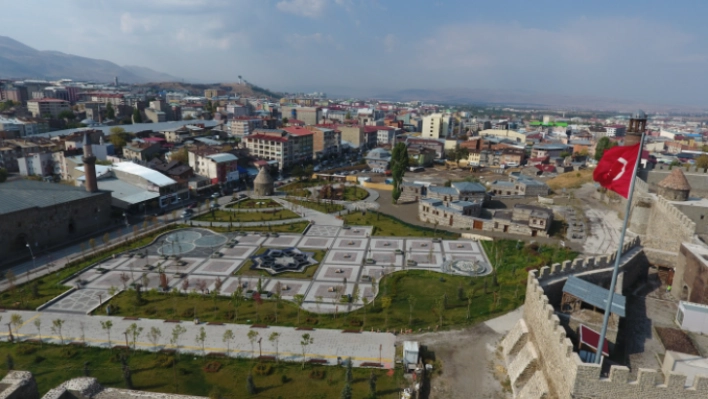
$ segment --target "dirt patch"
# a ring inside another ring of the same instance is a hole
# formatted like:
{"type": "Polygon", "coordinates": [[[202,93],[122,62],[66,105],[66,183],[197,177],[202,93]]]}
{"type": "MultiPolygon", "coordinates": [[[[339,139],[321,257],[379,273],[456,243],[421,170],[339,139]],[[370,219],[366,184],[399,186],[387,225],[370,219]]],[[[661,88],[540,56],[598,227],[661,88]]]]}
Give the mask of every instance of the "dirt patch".
{"type": "Polygon", "coordinates": [[[687,354],[699,356],[700,355],[689,336],[679,329],[663,327],[656,327],[656,331],[666,350],[676,351],[687,354]]]}

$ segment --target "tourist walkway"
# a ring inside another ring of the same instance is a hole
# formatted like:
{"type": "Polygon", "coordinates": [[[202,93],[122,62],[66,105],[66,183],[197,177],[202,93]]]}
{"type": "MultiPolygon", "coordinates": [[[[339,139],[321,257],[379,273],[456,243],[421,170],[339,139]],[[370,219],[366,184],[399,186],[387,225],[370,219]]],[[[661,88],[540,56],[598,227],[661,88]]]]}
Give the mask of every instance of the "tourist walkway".
{"type": "MultiPolygon", "coordinates": [[[[157,351],[164,349],[176,349],[180,352],[196,354],[211,353],[227,353],[227,345],[223,339],[225,331],[231,330],[235,336],[230,344],[229,356],[245,358],[264,356],[276,356],[276,344],[268,338],[274,333],[280,334],[277,353],[279,359],[294,362],[302,361],[303,348],[300,344],[303,334],[309,334],[314,342],[306,349],[305,360],[320,359],[331,365],[337,364],[337,359],[353,358],[353,364],[358,367],[365,363],[381,363],[386,368],[394,367],[395,345],[395,336],[390,333],[362,332],[346,332],[328,329],[299,330],[289,327],[261,326],[237,324],[212,325],[189,322],[173,322],[156,319],[145,319],[127,320],[121,317],[95,316],[47,312],[16,311],[3,313],[3,322],[9,322],[12,314],[19,314],[24,322],[13,334],[16,340],[36,339],[57,344],[73,342],[84,342],[88,345],[105,348],[126,345],[126,331],[134,322],[142,331],[135,343],[138,350],[157,351]],[[178,325],[186,330],[175,346],[169,344],[173,329],[178,325]],[[162,334],[155,343],[148,339],[148,334],[155,327],[162,334]],[[64,320],[60,336],[58,330],[51,331],[54,320],[64,320]],[[197,338],[203,327],[205,333],[204,348],[197,338]],[[248,338],[249,331],[255,331],[258,335],[253,343],[248,338]],[[101,325],[109,321],[113,324],[109,331],[101,325]],[[39,333],[35,324],[38,319],[40,323],[39,333]],[[260,348],[258,342],[261,338],[260,348]],[[110,342],[108,336],[110,330],[110,342]]],[[[6,330],[0,337],[7,340],[10,333],[6,330]]],[[[128,335],[128,345],[133,346],[132,336],[128,335]]]]}

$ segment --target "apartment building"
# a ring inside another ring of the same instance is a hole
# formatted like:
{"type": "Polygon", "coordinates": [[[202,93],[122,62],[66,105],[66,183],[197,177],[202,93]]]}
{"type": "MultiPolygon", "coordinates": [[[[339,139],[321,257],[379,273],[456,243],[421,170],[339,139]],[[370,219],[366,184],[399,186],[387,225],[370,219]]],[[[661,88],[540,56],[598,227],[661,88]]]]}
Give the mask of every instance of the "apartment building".
{"type": "Polygon", "coordinates": [[[449,135],[450,127],[450,118],[439,113],[435,113],[423,117],[422,126],[421,137],[426,138],[433,138],[437,139],[441,138],[445,138],[449,135]]]}
{"type": "Polygon", "coordinates": [[[256,129],[264,127],[263,120],[259,118],[255,117],[242,116],[232,119],[229,124],[229,131],[231,136],[240,137],[246,136],[252,133],[256,129]]]}
{"type": "Polygon", "coordinates": [[[32,114],[33,117],[46,117],[57,118],[60,113],[64,111],[69,111],[71,110],[69,102],[65,100],[44,98],[40,99],[34,99],[27,102],[28,111],[32,114]]]}
{"type": "Polygon", "coordinates": [[[313,133],[313,154],[316,159],[320,159],[333,156],[337,156],[341,151],[341,132],[338,130],[330,128],[311,126],[305,126],[305,128],[313,133]]]}
{"type": "Polygon", "coordinates": [[[161,148],[159,144],[151,142],[133,142],[126,144],[123,148],[123,158],[127,160],[145,162],[155,157],[160,152],[161,148]]]}
{"type": "Polygon", "coordinates": [[[217,149],[209,147],[199,147],[197,148],[192,148],[188,150],[188,162],[195,174],[206,177],[210,180],[211,184],[221,184],[229,186],[239,181],[238,163],[238,158],[233,154],[221,152],[217,149]]]}
{"type": "Polygon", "coordinates": [[[251,156],[264,160],[272,160],[278,162],[280,170],[312,160],[313,152],[313,133],[305,128],[295,127],[291,127],[286,129],[256,129],[251,135],[244,137],[245,144],[251,156]]]}

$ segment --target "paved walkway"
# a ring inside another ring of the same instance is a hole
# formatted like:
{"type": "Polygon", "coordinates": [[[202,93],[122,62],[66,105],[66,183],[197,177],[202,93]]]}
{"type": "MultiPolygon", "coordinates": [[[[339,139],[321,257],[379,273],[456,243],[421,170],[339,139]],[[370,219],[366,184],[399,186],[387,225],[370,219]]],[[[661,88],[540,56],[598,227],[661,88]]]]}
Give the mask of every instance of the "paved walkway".
{"type": "MultiPolygon", "coordinates": [[[[288,361],[301,361],[303,349],[300,344],[303,334],[308,333],[315,340],[306,350],[306,359],[325,359],[330,366],[336,364],[338,356],[344,359],[351,356],[356,367],[365,362],[382,363],[386,369],[394,366],[395,344],[394,334],[365,332],[357,333],[345,333],[340,330],[318,329],[304,331],[286,327],[253,328],[249,325],[237,324],[213,325],[196,325],[190,322],[172,323],[156,319],[125,320],[119,317],[93,316],[26,311],[18,311],[10,313],[3,313],[3,321],[9,321],[11,314],[19,314],[24,322],[17,330],[13,329],[14,339],[39,339],[38,331],[35,325],[36,320],[40,321],[41,339],[45,342],[60,343],[63,336],[64,343],[85,341],[87,345],[106,348],[110,346],[126,345],[125,331],[134,323],[143,329],[136,341],[136,347],[141,350],[155,351],[167,348],[174,348],[186,353],[202,354],[202,344],[195,339],[203,327],[205,332],[204,352],[227,353],[227,346],[223,339],[224,332],[231,329],[235,338],[230,344],[230,357],[246,357],[259,356],[259,345],[256,341],[252,346],[247,336],[250,331],[256,331],[259,335],[256,340],[262,339],[260,353],[264,356],[276,356],[275,343],[268,339],[273,332],[280,334],[278,345],[278,358],[288,361]],[[173,329],[178,324],[187,330],[181,337],[176,347],[169,344],[173,329]],[[148,333],[153,328],[160,329],[161,335],[155,345],[148,338],[148,333]],[[58,330],[52,331],[53,320],[64,320],[60,338],[58,330]],[[101,322],[113,322],[108,341],[108,330],[103,329],[101,322]]],[[[7,339],[9,334],[6,330],[0,337],[7,339]]],[[[129,344],[132,345],[132,338],[128,336],[129,344]]]]}

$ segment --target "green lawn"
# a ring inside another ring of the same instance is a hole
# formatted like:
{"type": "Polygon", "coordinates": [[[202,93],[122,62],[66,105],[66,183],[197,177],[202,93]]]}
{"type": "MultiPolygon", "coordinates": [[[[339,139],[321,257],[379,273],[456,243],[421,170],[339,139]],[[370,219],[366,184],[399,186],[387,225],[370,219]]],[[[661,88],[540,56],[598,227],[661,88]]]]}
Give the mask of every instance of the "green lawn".
{"type": "Polygon", "coordinates": [[[367,191],[361,187],[355,186],[346,186],[344,192],[343,200],[348,201],[357,201],[365,199],[369,195],[367,191]]]}
{"type": "Polygon", "coordinates": [[[320,212],[327,213],[331,213],[338,212],[345,209],[343,205],[338,204],[334,203],[330,203],[326,201],[317,202],[313,201],[305,201],[293,199],[285,198],[290,202],[294,204],[313,209],[320,212]]]}
{"type": "Polygon", "coordinates": [[[285,209],[281,209],[274,212],[236,212],[220,210],[216,210],[212,212],[208,212],[202,215],[196,217],[192,220],[199,221],[228,222],[254,222],[280,220],[299,218],[300,216],[289,210],[285,209]]]}
{"type": "Polygon", "coordinates": [[[242,201],[241,201],[227,205],[228,208],[241,209],[247,209],[270,208],[281,208],[282,206],[281,204],[273,200],[269,199],[259,199],[261,200],[253,199],[247,199],[242,201]]]}
{"type": "Polygon", "coordinates": [[[455,239],[459,238],[459,234],[440,230],[436,232],[432,229],[410,225],[402,222],[396,218],[376,212],[366,212],[366,215],[362,215],[361,212],[355,212],[342,216],[345,223],[351,225],[359,225],[374,226],[373,236],[398,236],[421,237],[436,237],[446,239],[455,239]]]}
{"type": "MultiPolygon", "coordinates": [[[[132,375],[134,389],[155,392],[176,393],[186,395],[207,396],[215,392],[215,387],[224,399],[257,398],[267,399],[288,398],[330,399],[338,397],[344,385],[345,371],[344,367],[334,367],[307,365],[303,371],[300,363],[267,363],[273,367],[270,375],[258,375],[253,372],[253,380],[258,392],[254,395],[247,394],[246,379],[256,363],[249,359],[211,358],[189,355],[175,356],[138,351],[128,353],[116,349],[112,350],[86,347],[47,345],[41,346],[32,343],[12,344],[2,342],[0,346],[0,357],[5,360],[9,354],[13,357],[15,370],[27,370],[33,373],[38,385],[40,395],[70,379],[84,376],[84,363],[88,362],[89,375],[107,387],[126,388],[121,368],[120,355],[126,353],[132,375]],[[204,366],[209,362],[218,362],[222,365],[219,371],[212,373],[204,372],[204,366]],[[313,370],[324,371],[324,379],[309,378],[313,370]],[[175,359],[174,368],[168,364],[175,359]]],[[[384,370],[373,370],[377,377],[377,398],[397,398],[398,386],[402,379],[402,372],[398,368],[393,376],[388,376],[384,370]]],[[[364,398],[369,392],[369,376],[372,370],[354,368],[352,388],[356,399],[364,398]]],[[[191,337],[183,337],[184,345],[194,345],[191,337]]],[[[169,335],[169,330],[164,330],[162,336],[169,335]]],[[[270,343],[265,341],[264,346],[270,348],[270,343]]],[[[2,371],[0,377],[4,377],[7,371],[2,371]]]]}
{"type": "Polygon", "coordinates": [[[328,183],[327,181],[321,180],[309,180],[305,181],[301,181],[288,184],[278,188],[282,191],[288,192],[302,189],[312,187],[320,186],[328,183]]]}
{"type": "Polygon", "coordinates": [[[178,228],[173,225],[168,225],[159,231],[136,241],[127,242],[110,251],[100,252],[96,255],[92,255],[92,251],[86,251],[86,256],[83,260],[71,262],[69,265],[57,271],[26,283],[24,279],[17,281],[15,287],[0,293],[0,308],[7,309],[20,309],[33,310],[55,297],[68,290],[68,287],[60,284],[60,282],[78,271],[112,255],[128,251],[148,244],[158,235],[170,230],[178,228]]]}
{"type": "MultiPolygon", "coordinates": [[[[312,252],[314,258],[318,263],[307,267],[303,273],[296,272],[285,272],[277,275],[278,278],[312,279],[324,257],[327,251],[322,250],[311,250],[307,252],[312,252]]],[[[247,259],[244,264],[234,275],[253,276],[274,277],[267,272],[262,270],[254,270],[250,269],[252,263],[252,259],[247,259]]],[[[265,253],[268,248],[262,247],[251,256],[259,255],[265,253]]]]}
{"type": "MultiPolygon", "coordinates": [[[[295,304],[284,300],[279,302],[276,321],[276,300],[263,300],[261,305],[249,300],[240,303],[237,309],[230,298],[222,297],[173,296],[152,292],[145,294],[141,305],[136,305],[133,291],[121,293],[109,301],[117,316],[156,317],[190,320],[197,316],[204,321],[251,323],[263,323],[288,326],[313,325],[323,328],[343,329],[360,328],[371,329],[402,328],[423,329],[432,328],[440,324],[439,303],[446,303],[442,312],[442,328],[467,326],[503,314],[522,305],[524,298],[528,267],[536,267],[575,258],[576,253],[558,247],[542,246],[537,249],[527,246],[516,249],[517,242],[504,240],[495,244],[484,242],[485,248],[493,260],[494,244],[501,253],[497,276],[471,277],[446,275],[432,271],[412,270],[387,275],[381,281],[376,303],[348,314],[332,315],[320,315],[301,310],[298,325],[298,310],[295,304]],[[391,297],[387,321],[386,312],[382,307],[381,297],[391,297]],[[410,314],[409,299],[412,295],[415,299],[412,322],[409,323],[410,314]],[[468,290],[472,297],[468,317],[468,290]]],[[[359,283],[359,290],[369,287],[369,283],[359,283]]],[[[95,314],[105,314],[105,310],[101,307],[95,314]]]]}
{"type": "MultiPolygon", "coordinates": [[[[301,221],[292,223],[272,226],[256,226],[240,227],[236,225],[232,227],[201,227],[203,228],[207,228],[213,231],[222,233],[239,231],[250,232],[267,232],[290,233],[298,234],[302,233],[309,224],[309,222],[301,221]]],[[[182,225],[182,227],[191,227],[188,225],[182,225]]]]}

